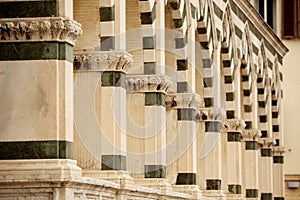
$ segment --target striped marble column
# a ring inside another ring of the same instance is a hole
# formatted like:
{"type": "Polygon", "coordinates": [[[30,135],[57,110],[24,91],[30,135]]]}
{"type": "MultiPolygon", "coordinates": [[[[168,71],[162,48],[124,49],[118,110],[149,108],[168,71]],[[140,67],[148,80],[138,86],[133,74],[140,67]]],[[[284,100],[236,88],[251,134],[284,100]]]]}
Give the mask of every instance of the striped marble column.
{"type": "Polygon", "coordinates": [[[37,180],[68,180],[80,178],[81,170],[76,166],[76,162],[73,158],[73,74],[72,57],[75,40],[82,34],[81,25],[72,20],[72,10],[67,11],[60,8],[62,6],[70,6],[64,1],[59,2],[55,1],[19,1],[15,2],[9,1],[0,1],[0,47],[1,51],[0,58],[0,68],[1,74],[0,81],[1,111],[0,140],[0,181],[37,180]],[[38,9],[42,3],[48,9],[42,10],[38,9]],[[65,16],[67,19],[58,16],[65,16]]]}
{"type": "Polygon", "coordinates": [[[127,75],[127,89],[128,93],[127,96],[128,104],[127,108],[128,124],[127,134],[130,139],[127,144],[130,155],[129,162],[129,170],[135,179],[135,183],[146,186],[162,189],[163,186],[170,187],[166,181],[166,107],[165,100],[166,92],[171,82],[167,76],[161,75],[127,75]]]}
{"type": "Polygon", "coordinates": [[[204,134],[203,143],[199,153],[201,163],[202,161],[205,165],[205,171],[204,173],[206,185],[205,186],[205,190],[202,195],[210,197],[215,196],[219,199],[225,198],[223,191],[221,187],[222,177],[222,151],[221,144],[222,146],[221,133],[221,128],[222,122],[226,116],[224,109],[220,108],[205,108],[200,110],[200,118],[204,123],[205,127],[204,134]]]}
{"type": "Polygon", "coordinates": [[[285,151],[284,147],[280,146],[275,146],[277,147],[273,147],[273,168],[274,190],[273,192],[274,200],[284,200],[285,195],[285,191],[284,172],[284,155],[285,151]]]}
{"type": "MultiPolygon", "coordinates": [[[[168,173],[170,176],[177,175],[172,181],[171,184],[175,184],[174,189],[179,192],[183,192],[187,193],[192,194],[194,199],[200,199],[201,193],[199,187],[196,181],[197,171],[197,157],[196,146],[197,140],[196,136],[197,132],[196,117],[196,111],[200,106],[202,102],[201,101],[200,96],[194,93],[176,93],[168,96],[169,101],[167,102],[168,106],[168,110],[175,110],[177,113],[176,119],[177,118],[176,130],[172,130],[168,129],[167,131],[174,131],[176,135],[172,137],[168,137],[169,140],[167,141],[167,145],[174,148],[167,148],[167,155],[174,158],[173,162],[175,163],[176,167],[174,167],[175,170],[168,173]],[[176,157],[172,157],[175,151],[176,157]]],[[[171,124],[175,119],[168,119],[168,123],[171,124]]]]}
{"type": "Polygon", "coordinates": [[[104,1],[99,1],[100,29],[100,50],[103,51],[107,51],[121,49],[125,49],[126,45],[126,40],[125,36],[126,26],[126,13],[126,1],[120,0],[106,0],[104,1]]]}
{"type": "Polygon", "coordinates": [[[241,144],[242,132],[246,125],[244,121],[239,119],[228,119],[224,121],[223,126],[224,131],[227,135],[227,179],[229,195],[227,195],[228,200],[229,199],[240,199],[242,196],[242,157],[241,144]]]}
{"type": "Polygon", "coordinates": [[[261,194],[260,199],[263,200],[272,200],[273,198],[273,180],[274,182],[273,175],[273,164],[272,147],[275,143],[275,140],[271,138],[261,138],[259,141],[261,147],[260,150],[260,158],[259,156],[260,162],[260,168],[259,166],[260,171],[259,173],[260,179],[259,183],[260,193],[261,194]]]}
{"type": "Polygon", "coordinates": [[[80,52],[77,51],[74,59],[75,81],[75,92],[74,96],[75,102],[75,122],[76,126],[75,133],[78,139],[76,142],[76,156],[78,161],[83,169],[83,175],[96,178],[107,179],[114,181],[118,181],[120,175],[123,174],[117,171],[127,171],[126,154],[126,100],[125,77],[126,72],[131,62],[131,56],[125,52],[119,51],[98,52],[94,51],[88,52],[84,51],[80,52]]]}
{"type": "Polygon", "coordinates": [[[259,199],[258,192],[259,194],[259,159],[258,144],[257,140],[260,136],[261,135],[260,131],[256,129],[252,130],[244,130],[242,133],[242,138],[244,150],[243,151],[243,162],[244,172],[243,172],[245,188],[245,195],[247,199],[255,200],[259,199]]]}

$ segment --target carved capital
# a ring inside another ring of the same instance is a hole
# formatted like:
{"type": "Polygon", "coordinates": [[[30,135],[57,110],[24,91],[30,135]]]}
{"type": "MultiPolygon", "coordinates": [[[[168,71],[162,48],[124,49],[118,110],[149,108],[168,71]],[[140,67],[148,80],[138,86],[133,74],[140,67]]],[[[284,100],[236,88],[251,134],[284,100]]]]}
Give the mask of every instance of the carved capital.
{"type": "Polygon", "coordinates": [[[250,130],[243,130],[242,133],[242,137],[243,141],[253,141],[253,140],[257,141],[261,136],[261,131],[258,129],[252,129],[250,130]]]}
{"type": "Polygon", "coordinates": [[[261,146],[263,148],[268,148],[276,144],[276,140],[273,138],[260,138],[258,141],[258,142],[261,146]]]}
{"type": "Polygon", "coordinates": [[[240,132],[243,131],[246,126],[245,121],[240,119],[225,119],[222,125],[222,130],[223,132],[238,131],[240,132]]]}
{"type": "Polygon", "coordinates": [[[83,52],[75,51],[74,53],[74,57],[73,62],[74,70],[78,72],[83,71],[122,71],[126,72],[132,62],[132,56],[126,52],[124,51],[101,51],[83,52]]]}
{"type": "Polygon", "coordinates": [[[226,111],[222,108],[202,108],[198,110],[197,117],[200,121],[223,121],[226,117],[226,111]]]}
{"type": "Polygon", "coordinates": [[[170,78],[168,76],[162,75],[160,75],[156,74],[158,75],[127,75],[126,80],[126,87],[128,91],[133,92],[167,92],[167,91],[171,84],[172,83],[170,78]]]}
{"type": "Polygon", "coordinates": [[[282,146],[277,146],[273,147],[273,155],[278,156],[283,155],[286,151],[286,149],[282,146]]]}
{"type": "Polygon", "coordinates": [[[28,18],[4,19],[0,19],[0,42],[17,42],[40,41],[65,41],[73,45],[78,38],[82,35],[81,25],[77,22],[73,20],[70,20],[59,17],[49,17],[45,18],[28,18]]]}
{"type": "Polygon", "coordinates": [[[179,93],[175,94],[171,94],[166,97],[166,101],[168,109],[169,108],[200,108],[200,107],[203,103],[203,101],[199,95],[195,93],[179,93]]]}

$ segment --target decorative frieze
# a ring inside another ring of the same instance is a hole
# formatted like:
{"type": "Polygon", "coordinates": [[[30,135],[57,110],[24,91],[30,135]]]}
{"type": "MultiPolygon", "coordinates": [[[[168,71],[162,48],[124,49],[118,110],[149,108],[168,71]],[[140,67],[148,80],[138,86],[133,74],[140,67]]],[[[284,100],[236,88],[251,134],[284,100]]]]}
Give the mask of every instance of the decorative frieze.
{"type": "Polygon", "coordinates": [[[126,87],[129,92],[167,92],[167,91],[171,84],[172,83],[170,78],[168,76],[162,75],[127,75],[126,78],[126,87]]]}
{"type": "Polygon", "coordinates": [[[240,119],[225,119],[222,126],[222,131],[225,132],[239,132],[243,131],[246,126],[245,121],[240,119]]]}
{"type": "Polygon", "coordinates": [[[177,108],[175,109],[182,108],[201,108],[199,107],[203,106],[203,99],[198,94],[194,93],[178,93],[176,94],[171,94],[166,97],[166,101],[168,109],[169,108],[177,108]]]}
{"type": "Polygon", "coordinates": [[[31,41],[29,42],[36,41],[60,41],[67,42],[73,45],[78,38],[82,35],[82,30],[80,24],[73,20],[66,19],[59,17],[47,17],[45,18],[30,18],[22,19],[18,18],[14,19],[0,19],[0,42],[26,42],[31,41]]]}
{"type": "Polygon", "coordinates": [[[259,137],[260,138],[261,137],[261,133],[259,129],[252,129],[250,130],[243,130],[242,135],[242,139],[245,141],[253,141],[253,140],[257,141],[259,137]]]}
{"type": "Polygon", "coordinates": [[[82,52],[74,51],[74,57],[73,62],[74,70],[78,72],[85,71],[122,71],[126,72],[127,70],[130,66],[132,62],[132,56],[125,51],[100,51],[82,52]]]}

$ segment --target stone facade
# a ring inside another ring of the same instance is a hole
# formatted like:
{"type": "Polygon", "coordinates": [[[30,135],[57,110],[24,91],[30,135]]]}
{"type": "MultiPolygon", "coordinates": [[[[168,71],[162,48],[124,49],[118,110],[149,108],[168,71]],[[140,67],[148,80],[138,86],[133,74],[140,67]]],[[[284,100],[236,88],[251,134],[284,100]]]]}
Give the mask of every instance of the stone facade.
{"type": "Polygon", "coordinates": [[[282,66],[287,49],[247,0],[99,0],[23,1],[2,0],[0,4],[0,113],[0,199],[102,199],[136,200],[141,199],[255,199],[267,200],[284,198],[284,185],[283,166],[284,152],[282,122],[282,66]]]}

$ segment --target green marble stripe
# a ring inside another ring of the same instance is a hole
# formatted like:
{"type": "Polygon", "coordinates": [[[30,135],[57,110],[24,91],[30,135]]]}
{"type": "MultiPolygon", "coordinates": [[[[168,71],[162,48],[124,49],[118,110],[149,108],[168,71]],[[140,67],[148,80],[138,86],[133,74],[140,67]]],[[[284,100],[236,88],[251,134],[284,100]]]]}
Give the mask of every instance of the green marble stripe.
{"type": "Polygon", "coordinates": [[[145,178],[166,178],[166,166],[162,165],[145,165],[144,168],[144,174],[145,178]]]}
{"type": "Polygon", "coordinates": [[[273,196],[272,193],[261,193],[261,200],[272,200],[273,199],[272,196],[273,196]]]}
{"type": "Polygon", "coordinates": [[[53,140],[55,141],[32,141],[4,142],[0,142],[0,160],[5,160],[26,159],[72,159],[73,157],[73,143],[68,141],[59,141],[53,140]]]}
{"type": "Polygon", "coordinates": [[[102,155],[101,158],[101,170],[126,170],[126,156],[122,155],[102,155]]]}
{"type": "Polygon", "coordinates": [[[257,141],[246,141],[245,144],[245,150],[257,150],[258,149],[258,145],[257,141]]]}
{"type": "Polygon", "coordinates": [[[196,185],[196,173],[178,173],[176,181],[176,185],[196,185]]]}
{"type": "Polygon", "coordinates": [[[272,150],[269,148],[263,148],[265,149],[261,149],[261,157],[272,157],[272,150]]]}
{"type": "Polygon", "coordinates": [[[177,120],[180,121],[192,121],[196,120],[195,116],[196,116],[195,110],[190,108],[180,108],[182,109],[178,109],[177,112],[177,120]]]}
{"type": "Polygon", "coordinates": [[[63,42],[14,42],[10,43],[0,43],[1,54],[0,55],[0,61],[19,60],[47,60],[52,59],[65,60],[70,62],[73,63],[73,46],[67,43],[63,42]]]}
{"type": "Polygon", "coordinates": [[[239,132],[228,132],[227,135],[227,141],[230,142],[240,142],[242,137],[241,133],[239,132]]]}
{"type": "Polygon", "coordinates": [[[11,2],[13,1],[7,2],[0,2],[0,18],[18,18],[39,17],[45,17],[58,16],[59,12],[59,5],[57,0],[42,0],[38,1],[19,1],[11,2]]]}
{"type": "Polygon", "coordinates": [[[221,180],[215,179],[207,179],[206,182],[206,190],[221,190],[221,180]]]}
{"type": "Polygon", "coordinates": [[[228,189],[229,193],[234,194],[241,194],[241,185],[230,184],[229,186],[228,184],[228,189]]]}
{"type": "Polygon", "coordinates": [[[258,189],[246,189],[246,198],[257,198],[258,196],[258,189]]]}
{"type": "Polygon", "coordinates": [[[101,86],[104,87],[120,87],[125,88],[125,73],[118,71],[106,71],[102,73],[101,78],[101,86]]]}
{"type": "Polygon", "coordinates": [[[150,93],[145,93],[145,106],[164,106],[164,107],[166,106],[165,99],[165,95],[164,93],[156,92],[148,92],[150,93]]]}
{"type": "Polygon", "coordinates": [[[283,164],[284,162],[284,157],[282,156],[273,156],[273,163],[279,164],[283,164]]]}
{"type": "Polygon", "coordinates": [[[217,17],[222,20],[223,16],[223,10],[222,12],[221,8],[219,8],[217,4],[214,2],[213,1],[214,12],[217,17]]]}

